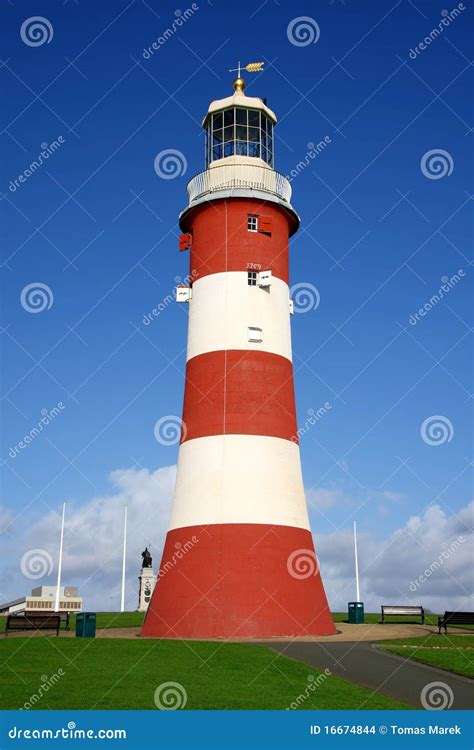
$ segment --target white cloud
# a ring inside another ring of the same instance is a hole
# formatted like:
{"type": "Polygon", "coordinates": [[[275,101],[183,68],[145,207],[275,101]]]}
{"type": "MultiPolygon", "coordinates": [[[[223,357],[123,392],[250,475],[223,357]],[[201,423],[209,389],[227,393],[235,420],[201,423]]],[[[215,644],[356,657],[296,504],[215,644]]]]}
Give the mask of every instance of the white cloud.
{"type": "MultiPolygon", "coordinates": [[[[137,589],[142,550],[147,544],[151,549],[155,571],[158,565],[168,523],[177,467],[169,466],[151,472],[147,469],[116,470],[109,475],[115,490],[110,494],[93,498],[90,502],[79,507],[73,501],[67,502],[62,585],[78,585],[87,609],[114,610],[119,608],[122,557],[124,506],[128,505],[127,584],[126,609],[135,609],[137,605],[137,589]]],[[[29,592],[35,585],[56,584],[60,521],[59,514],[51,512],[27,529],[19,539],[17,533],[2,545],[11,564],[3,571],[0,587],[4,599],[13,599],[29,592]],[[45,549],[54,561],[54,569],[48,579],[31,580],[23,576],[20,569],[20,559],[28,549],[45,549]]],[[[24,522],[16,524],[18,530],[24,522]]]]}
{"type": "MultiPolygon", "coordinates": [[[[94,610],[117,610],[120,602],[123,518],[124,506],[128,504],[127,609],[136,609],[140,554],[146,544],[151,547],[155,572],[158,568],[169,517],[177,467],[169,465],[152,472],[147,469],[116,470],[110,474],[113,490],[79,507],[73,500],[68,501],[62,584],[79,586],[87,608],[94,610]]],[[[473,603],[468,597],[472,587],[472,523],[473,503],[454,514],[438,505],[429,506],[421,515],[409,517],[402,526],[383,539],[359,526],[358,535],[362,598],[367,611],[380,611],[380,605],[400,602],[421,604],[433,611],[458,608],[472,609],[473,603]],[[450,545],[461,537],[465,540],[421,582],[417,581],[450,545]]],[[[10,563],[5,567],[0,586],[3,599],[17,598],[37,585],[56,582],[60,518],[57,513],[50,513],[28,527],[25,518],[20,517],[11,536],[4,534],[5,559],[10,563]],[[28,549],[45,549],[54,560],[54,569],[48,579],[28,580],[20,571],[20,559],[28,549]]],[[[333,611],[346,611],[347,603],[355,598],[352,524],[351,527],[315,537],[325,588],[333,611]]],[[[340,504],[353,505],[353,500],[338,489],[322,489],[308,491],[308,500],[330,517],[332,508],[340,504]]]]}
{"type": "MultiPolygon", "coordinates": [[[[410,603],[419,604],[435,612],[458,608],[472,610],[473,603],[472,590],[473,546],[472,521],[474,502],[454,514],[446,512],[440,505],[429,506],[421,515],[410,517],[403,527],[397,529],[385,539],[377,540],[374,534],[358,529],[358,544],[361,597],[365,604],[366,611],[378,612],[382,604],[410,603]]],[[[332,611],[346,611],[347,602],[355,599],[353,532],[351,528],[324,535],[315,535],[315,542],[327,595],[332,611]]]]}

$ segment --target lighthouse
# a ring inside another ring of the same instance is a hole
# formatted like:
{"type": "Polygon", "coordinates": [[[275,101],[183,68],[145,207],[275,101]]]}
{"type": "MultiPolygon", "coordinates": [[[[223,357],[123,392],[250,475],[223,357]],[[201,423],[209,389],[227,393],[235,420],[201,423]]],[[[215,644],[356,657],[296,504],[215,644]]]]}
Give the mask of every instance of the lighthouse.
{"type": "MultiPolygon", "coordinates": [[[[288,241],[299,227],[299,218],[291,204],[291,185],[274,167],[274,128],[278,119],[264,100],[244,94],[245,84],[239,72],[232,95],[211,103],[202,124],[206,135],[205,169],[188,183],[188,204],[180,216],[179,251],[189,253],[191,285],[177,288],[177,301],[189,306],[186,372],[181,439],[172,512],[157,581],[142,629],[143,637],[201,639],[297,637],[335,634],[313,543],[304,491],[297,431],[291,345],[288,241]]],[[[263,64],[250,64],[246,70],[253,71],[263,64]]]]}

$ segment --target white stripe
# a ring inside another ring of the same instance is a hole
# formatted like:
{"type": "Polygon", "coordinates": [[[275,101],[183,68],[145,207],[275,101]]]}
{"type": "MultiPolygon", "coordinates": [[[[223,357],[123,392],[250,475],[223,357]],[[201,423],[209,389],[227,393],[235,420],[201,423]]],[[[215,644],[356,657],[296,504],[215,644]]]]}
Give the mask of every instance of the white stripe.
{"type": "Polygon", "coordinates": [[[288,285],[280,279],[273,277],[271,285],[268,289],[247,285],[247,272],[229,272],[208,275],[194,282],[192,298],[189,304],[189,321],[187,359],[212,351],[229,350],[256,350],[274,353],[285,357],[291,361],[291,340],[288,285]],[[263,338],[261,343],[248,343],[248,327],[262,328],[263,338]]]}
{"type": "Polygon", "coordinates": [[[196,525],[239,523],[282,525],[310,529],[301,471],[299,446],[287,440],[273,437],[248,435],[220,435],[191,439],[180,446],[177,477],[170,529],[196,525]]]}

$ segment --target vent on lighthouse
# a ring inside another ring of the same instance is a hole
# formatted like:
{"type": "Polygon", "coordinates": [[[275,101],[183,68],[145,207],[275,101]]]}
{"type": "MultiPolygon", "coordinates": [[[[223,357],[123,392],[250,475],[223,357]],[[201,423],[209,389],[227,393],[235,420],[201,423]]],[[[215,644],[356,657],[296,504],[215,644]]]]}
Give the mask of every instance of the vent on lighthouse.
{"type": "Polygon", "coordinates": [[[263,332],[261,328],[257,327],[252,327],[248,326],[248,341],[255,343],[261,343],[263,340],[263,332]]]}

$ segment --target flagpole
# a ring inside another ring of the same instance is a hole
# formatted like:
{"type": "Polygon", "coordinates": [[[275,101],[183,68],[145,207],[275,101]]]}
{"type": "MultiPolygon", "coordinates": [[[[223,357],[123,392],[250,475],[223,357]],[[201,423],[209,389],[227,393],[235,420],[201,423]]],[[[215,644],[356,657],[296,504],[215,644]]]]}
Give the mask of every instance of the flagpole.
{"type": "Polygon", "coordinates": [[[359,576],[358,567],[357,539],[356,522],[354,519],[354,546],[355,566],[356,588],[356,601],[359,602],[360,600],[359,576]]]}
{"type": "Polygon", "coordinates": [[[60,545],[59,553],[58,570],[57,584],[55,600],[55,612],[59,613],[60,586],[61,582],[62,563],[63,553],[64,526],[65,524],[65,514],[66,504],[64,501],[63,505],[61,526],[60,545]]]}
{"type": "Polygon", "coordinates": [[[121,607],[120,611],[124,613],[125,601],[125,581],[126,559],[126,554],[127,532],[127,516],[128,506],[125,506],[124,517],[123,547],[122,572],[121,600],[121,607]]]}

